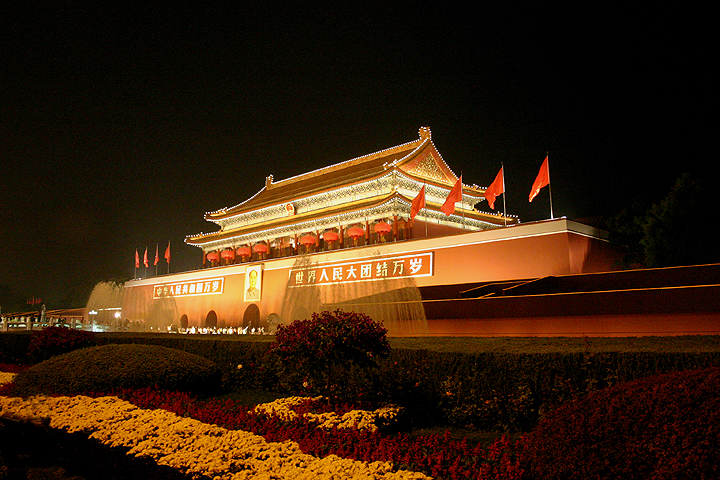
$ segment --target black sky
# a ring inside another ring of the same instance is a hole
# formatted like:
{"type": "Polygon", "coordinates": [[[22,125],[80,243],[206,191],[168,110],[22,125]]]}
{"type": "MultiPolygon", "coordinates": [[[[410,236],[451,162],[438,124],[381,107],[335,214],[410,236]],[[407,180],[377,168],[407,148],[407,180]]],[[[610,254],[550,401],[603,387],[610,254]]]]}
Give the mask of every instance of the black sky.
{"type": "Polygon", "coordinates": [[[430,126],[439,153],[464,182],[487,186],[505,163],[508,211],[525,222],[549,218],[548,192],[544,191],[531,205],[526,198],[544,155],[549,151],[554,214],[574,218],[610,216],[639,196],[659,201],[684,170],[705,178],[716,160],[713,114],[716,95],[710,71],[716,59],[707,12],[617,8],[604,3],[495,2],[503,6],[378,2],[338,7],[304,2],[291,6],[211,7],[176,1],[171,8],[151,2],[135,5],[80,1],[6,6],[0,36],[0,161],[2,166],[0,207],[0,283],[24,297],[41,297],[51,306],[64,306],[100,280],[132,278],[135,249],[161,250],[172,241],[172,272],[200,267],[200,250],[181,244],[185,236],[217,228],[203,220],[203,213],[239,203],[258,191],[269,173],[277,180],[416,139],[419,126],[430,126]]]}

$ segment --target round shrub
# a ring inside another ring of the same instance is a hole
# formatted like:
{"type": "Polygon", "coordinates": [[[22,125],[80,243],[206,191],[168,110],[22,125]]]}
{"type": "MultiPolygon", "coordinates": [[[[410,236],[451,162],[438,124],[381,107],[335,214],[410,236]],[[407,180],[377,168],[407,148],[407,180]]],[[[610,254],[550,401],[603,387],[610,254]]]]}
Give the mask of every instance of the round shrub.
{"type": "Polygon", "coordinates": [[[328,396],[355,394],[359,386],[367,382],[366,376],[369,370],[377,368],[377,360],[388,355],[391,348],[386,337],[387,329],[364,314],[338,310],[331,312],[313,313],[311,319],[294,321],[288,326],[279,326],[271,351],[281,363],[281,381],[296,391],[315,392],[328,396]]]}
{"type": "Polygon", "coordinates": [[[522,442],[521,465],[532,479],[645,479],[710,479],[720,477],[720,448],[717,441],[720,436],[720,368],[714,368],[659,375],[614,386],[570,402],[549,413],[522,442]]]}
{"type": "Polygon", "coordinates": [[[22,372],[15,377],[13,394],[26,396],[37,394],[78,394],[94,392],[110,392],[116,389],[155,387],[166,390],[173,390],[200,393],[209,393],[218,389],[221,383],[220,371],[214,363],[200,356],[180,350],[152,345],[132,344],[111,344],[77,350],[51,358],[22,372]]]}

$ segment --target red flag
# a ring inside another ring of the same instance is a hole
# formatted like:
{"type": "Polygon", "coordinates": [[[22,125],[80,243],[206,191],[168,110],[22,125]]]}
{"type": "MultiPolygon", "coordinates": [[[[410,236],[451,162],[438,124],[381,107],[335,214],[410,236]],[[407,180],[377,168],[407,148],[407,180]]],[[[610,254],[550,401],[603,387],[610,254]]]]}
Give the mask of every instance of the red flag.
{"type": "Polygon", "coordinates": [[[158,244],[156,244],[156,252],[154,262],[155,267],[158,264],[159,260],[159,252],[158,248],[159,248],[158,244]]]}
{"type": "Polygon", "coordinates": [[[164,257],[169,265],[171,258],[170,246],[170,242],[169,242],[165,252],[164,257]]]}
{"type": "Polygon", "coordinates": [[[538,174],[533,184],[531,191],[529,195],[529,201],[532,202],[534,198],[538,195],[539,191],[550,183],[549,176],[549,172],[548,157],[547,155],[541,166],[538,174]]]}
{"type": "Polygon", "coordinates": [[[414,218],[420,210],[426,207],[425,194],[425,184],[421,189],[418,194],[413,201],[412,204],[410,216],[411,219],[415,219],[414,218]]]}
{"type": "Polygon", "coordinates": [[[148,257],[147,246],[145,250],[143,262],[146,268],[149,266],[148,259],[148,257]]]}
{"type": "Polygon", "coordinates": [[[135,268],[139,268],[140,266],[139,254],[137,249],[136,248],[135,257],[135,268]]]}
{"type": "Polygon", "coordinates": [[[504,177],[503,168],[502,166],[495,179],[487,189],[484,194],[485,198],[486,198],[491,209],[494,209],[494,204],[496,197],[504,193],[504,177]]]}
{"type": "Polygon", "coordinates": [[[441,207],[441,211],[445,213],[448,216],[455,212],[455,203],[462,200],[462,175],[461,175],[451,190],[445,202],[441,207]]]}

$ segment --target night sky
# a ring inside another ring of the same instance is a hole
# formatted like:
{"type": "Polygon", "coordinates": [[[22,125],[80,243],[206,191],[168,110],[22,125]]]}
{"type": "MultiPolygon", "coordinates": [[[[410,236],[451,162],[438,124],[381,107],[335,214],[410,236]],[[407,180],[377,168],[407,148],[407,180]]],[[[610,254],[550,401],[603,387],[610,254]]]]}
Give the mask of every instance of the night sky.
{"type": "Polygon", "coordinates": [[[183,244],[184,236],[218,229],[203,219],[203,213],[239,204],[262,188],[267,174],[278,180],[417,139],[420,126],[431,127],[434,143],[446,162],[468,184],[489,185],[504,162],[507,211],[526,222],[549,218],[548,188],[529,204],[528,193],[543,159],[548,151],[554,214],[575,219],[610,217],[638,197],[659,201],[684,171],[706,179],[710,163],[717,163],[715,121],[709,121],[717,92],[710,71],[717,58],[708,12],[615,8],[604,2],[492,2],[503,6],[421,2],[374,2],[341,7],[295,1],[294,6],[200,7],[176,1],[171,8],[155,4],[119,5],[112,2],[61,1],[57,2],[20,2],[4,7],[0,31],[0,284],[23,298],[40,297],[53,309],[79,301],[97,281],[133,278],[135,248],[142,255],[147,245],[151,263],[158,243],[161,255],[170,240],[172,253],[171,273],[201,267],[201,250],[183,244]]]}

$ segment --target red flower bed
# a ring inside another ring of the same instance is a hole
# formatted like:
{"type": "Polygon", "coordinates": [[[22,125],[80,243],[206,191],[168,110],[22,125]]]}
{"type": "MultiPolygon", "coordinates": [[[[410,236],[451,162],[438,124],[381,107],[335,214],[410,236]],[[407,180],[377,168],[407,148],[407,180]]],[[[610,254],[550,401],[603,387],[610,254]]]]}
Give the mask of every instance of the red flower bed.
{"type": "Polygon", "coordinates": [[[604,389],[564,405],[553,411],[521,442],[521,463],[533,479],[652,479],[720,479],[720,448],[717,441],[720,435],[720,368],[706,369],[654,376],[604,389]]]}
{"type": "Polygon", "coordinates": [[[91,332],[77,330],[65,327],[55,326],[32,332],[32,337],[28,347],[28,354],[38,362],[43,361],[54,356],[78,349],[92,346],[96,344],[95,335],[91,332]]]}
{"type": "Polygon", "coordinates": [[[10,364],[0,363],[0,372],[15,373],[20,373],[21,371],[25,370],[30,367],[26,365],[16,365],[10,364]]]}
{"type": "MultiPolygon", "coordinates": [[[[378,432],[338,429],[319,429],[315,424],[300,417],[291,421],[281,421],[275,417],[250,413],[248,407],[231,400],[200,400],[183,393],[146,390],[126,390],[113,393],[142,408],[161,408],[202,421],[231,429],[249,431],[262,436],[268,441],[281,442],[289,439],[298,443],[303,452],[321,457],[332,454],[342,457],[368,462],[377,461],[391,461],[400,468],[423,472],[436,478],[449,479],[520,479],[522,472],[518,463],[513,442],[504,436],[487,447],[477,444],[472,446],[465,440],[452,440],[449,435],[429,435],[412,438],[404,434],[384,435],[378,432]]],[[[318,412],[323,402],[309,402],[304,408],[318,412]]],[[[325,405],[325,411],[334,411],[333,405],[325,405]]],[[[350,406],[345,405],[337,410],[350,410],[350,406]]]]}

